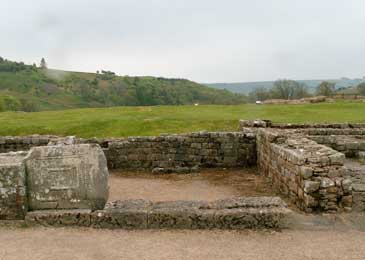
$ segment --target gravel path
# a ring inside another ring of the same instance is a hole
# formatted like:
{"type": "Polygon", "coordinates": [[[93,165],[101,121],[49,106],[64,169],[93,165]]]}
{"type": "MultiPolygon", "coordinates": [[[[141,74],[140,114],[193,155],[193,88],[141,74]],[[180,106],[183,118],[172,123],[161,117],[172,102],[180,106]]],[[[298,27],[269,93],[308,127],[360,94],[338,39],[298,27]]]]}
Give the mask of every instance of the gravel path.
{"type": "Polygon", "coordinates": [[[263,176],[258,175],[256,169],[231,169],[227,170],[223,169],[204,169],[198,174],[176,174],[154,175],[150,173],[124,172],[112,171],[109,177],[110,192],[109,197],[109,201],[133,199],[143,199],[155,201],[182,200],[202,200],[209,201],[240,196],[272,196],[274,193],[270,185],[263,176]]]}
{"type": "Polygon", "coordinates": [[[262,232],[246,231],[242,232],[230,231],[138,231],[78,229],[48,229],[40,228],[12,229],[0,228],[0,260],[15,259],[40,260],[45,259],[49,260],[68,259],[78,260],[85,259],[99,259],[103,260],[114,259],[181,259],[185,260],[192,259],[276,259],[280,260],[291,259],[364,259],[365,251],[365,233],[358,231],[304,231],[262,232]]]}

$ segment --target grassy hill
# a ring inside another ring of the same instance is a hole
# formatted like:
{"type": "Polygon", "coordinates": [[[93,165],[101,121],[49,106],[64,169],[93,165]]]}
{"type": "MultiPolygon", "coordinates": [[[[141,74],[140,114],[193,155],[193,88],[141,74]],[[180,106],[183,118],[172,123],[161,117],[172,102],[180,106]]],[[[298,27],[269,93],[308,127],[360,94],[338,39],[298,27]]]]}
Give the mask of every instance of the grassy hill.
{"type": "Polygon", "coordinates": [[[103,71],[99,73],[91,73],[73,72],[39,68],[34,65],[30,65],[5,60],[0,57],[0,111],[9,110],[34,111],[89,107],[130,106],[163,105],[181,105],[198,103],[203,104],[236,104],[245,102],[245,96],[238,94],[234,94],[226,90],[215,89],[184,79],[171,79],[151,77],[141,77],[119,76],[109,71],[103,71]]]}
{"type": "MultiPolygon", "coordinates": [[[[252,91],[258,88],[264,88],[269,89],[273,87],[275,81],[262,81],[260,82],[249,82],[227,83],[215,83],[205,84],[206,86],[218,89],[225,89],[230,91],[234,93],[248,94],[252,91]]],[[[308,86],[309,92],[314,93],[316,88],[321,82],[326,81],[335,83],[337,89],[342,88],[346,88],[352,86],[356,86],[364,81],[364,79],[354,79],[342,78],[340,79],[334,79],[312,80],[296,80],[300,83],[303,83],[308,86]]]]}
{"type": "Polygon", "coordinates": [[[328,103],[297,105],[273,105],[269,106],[249,104],[241,105],[164,106],[124,107],[74,109],[59,111],[50,111],[26,113],[16,112],[6,112],[0,113],[0,135],[17,135],[40,134],[73,135],[84,137],[105,137],[157,135],[161,133],[180,133],[203,130],[216,131],[234,131],[238,129],[238,119],[270,119],[276,122],[290,122],[294,123],[309,122],[365,122],[364,112],[365,108],[365,102],[337,102],[335,103],[328,103]]]}

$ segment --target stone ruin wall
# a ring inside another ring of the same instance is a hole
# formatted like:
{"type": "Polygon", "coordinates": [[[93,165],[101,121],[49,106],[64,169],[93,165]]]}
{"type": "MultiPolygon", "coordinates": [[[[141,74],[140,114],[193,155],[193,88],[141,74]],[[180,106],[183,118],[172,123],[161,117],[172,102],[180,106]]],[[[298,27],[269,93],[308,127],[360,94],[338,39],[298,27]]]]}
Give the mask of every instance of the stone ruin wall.
{"type": "MultiPolygon", "coordinates": [[[[74,138],[70,142],[83,143],[95,143],[101,146],[107,159],[109,169],[120,168],[142,170],[151,170],[158,173],[179,172],[192,172],[198,167],[244,167],[257,165],[263,174],[269,178],[275,187],[301,209],[307,212],[315,212],[319,211],[330,212],[355,209],[365,212],[365,167],[348,165],[348,158],[361,158],[365,149],[364,141],[365,133],[365,124],[274,124],[269,121],[259,121],[240,121],[240,132],[201,132],[182,135],[163,135],[156,137],[131,137],[127,138],[89,139],[74,138]]],[[[0,219],[13,218],[23,218],[27,207],[26,202],[24,178],[22,174],[12,175],[12,169],[21,168],[21,164],[5,165],[7,155],[2,154],[0,160],[0,219]]],[[[68,144],[69,139],[55,136],[43,136],[36,135],[21,137],[0,137],[0,153],[12,151],[28,150],[36,146],[44,146],[48,144],[68,144]]]]}
{"type": "Polygon", "coordinates": [[[3,153],[13,152],[20,151],[27,151],[31,149],[33,147],[41,146],[45,146],[52,140],[50,139],[56,138],[55,136],[43,135],[35,135],[31,136],[0,136],[0,154],[3,153]]]}
{"type": "Polygon", "coordinates": [[[238,132],[218,132],[214,133],[210,132],[200,132],[184,135],[170,135],[155,137],[145,137],[127,138],[123,140],[109,142],[108,147],[105,151],[108,159],[110,168],[152,169],[163,171],[172,171],[187,170],[197,166],[202,167],[242,167],[251,166],[256,164],[256,140],[255,135],[238,132]]]}
{"type": "Polygon", "coordinates": [[[288,137],[284,134],[273,130],[262,129],[258,131],[258,164],[260,172],[268,176],[274,186],[278,188],[281,193],[289,197],[293,203],[306,212],[321,211],[337,211],[344,208],[350,210],[352,206],[351,182],[343,176],[341,169],[342,169],[345,156],[341,153],[303,137],[288,137]]]}
{"type": "Polygon", "coordinates": [[[65,138],[52,141],[49,146],[34,147],[28,152],[13,152],[0,155],[1,190],[0,197],[0,220],[25,220],[25,224],[48,226],[77,226],[98,228],[147,229],[213,229],[281,228],[285,226],[285,220],[290,211],[279,197],[248,197],[218,200],[209,202],[201,201],[177,201],[155,202],[140,200],[115,201],[106,204],[108,195],[108,173],[105,155],[98,144],[75,144],[69,143],[70,139],[65,138]]]}
{"type": "MultiPolygon", "coordinates": [[[[238,132],[199,132],[182,135],[164,135],[157,137],[134,137],[114,139],[86,139],[70,137],[44,136],[35,135],[31,136],[15,137],[10,136],[0,137],[0,219],[24,219],[28,208],[28,196],[33,194],[29,187],[26,193],[26,172],[23,159],[29,153],[16,151],[25,151],[33,148],[33,155],[39,147],[43,151],[46,145],[89,144],[96,144],[101,147],[106,157],[110,169],[116,168],[157,171],[159,173],[179,172],[184,173],[195,170],[199,167],[244,167],[256,164],[256,138],[254,134],[238,132]]],[[[65,187],[58,185],[60,190],[52,190],[48,191],[59,193],[64,191],[65,187]]],[[[50,204],[62,205],[55,201],[50,204]]],[[[70,167],[61,167],[64,171],[70,167]]],[[[55,163],[54,158],[51,164],[55,163]]],[[[36,171],[32,174],[36,176],[36,171]]]]}
{"type": "MultiPolygon", "coordinates": [[[[178,171],[185,172],[194,171],[196,167],[243,167],[256,165],[256,138],[254,134],[239,132],[205,132],[200,132],[181,135],[163,135],[155,137],[137,137],[101,139],[96,138],[90,139],[77,139],[76,143],[98,143],[103,149],[107,159],[109,169],[116,169],[120,168],[142,170],[154,170],[157,172],[165,172],[178,171]]],[[[13,137],[10,136],[6,137],[0,137],[0,153],[15,151],[24,151],[37,146],[44,146],[51,142],[57,143],[57,139],[62,139],[55,136],[35,136],[13,137]]]]}
{"type": "Polygon", "coordinates": [[[270,178],[281,193],[287,196],[301,209],[308,212],[317,211],[324,211],[329,212],[346,210],[365,211],[365,166],[364,162],[365,144],[365,124],[351,124],[347,123],[329,124],[275,124],[267,120],[258,120],[252,121],[240,120],[240,130],[257,133],[258,166],[263,173],[270,178]]]}

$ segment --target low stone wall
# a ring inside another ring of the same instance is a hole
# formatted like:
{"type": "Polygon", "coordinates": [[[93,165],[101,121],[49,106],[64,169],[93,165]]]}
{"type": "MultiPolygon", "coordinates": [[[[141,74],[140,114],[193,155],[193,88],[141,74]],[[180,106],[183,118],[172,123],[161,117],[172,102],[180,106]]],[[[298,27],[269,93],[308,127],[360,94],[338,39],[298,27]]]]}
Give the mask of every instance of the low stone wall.
{"type": "Polygon", "coordinates": [[[123,201],[117,201],[108,204],[104,210],[95,211],[81,210],[40,211],[29,212],[26,217],[26,222],[30,225],[55,226],[75,226],[116,229],[238,229],[281,228],[285,227],[286,220],[290,212],[286,207],[285,203],[279,198],[275,197],[262,197],[260,198],[240,198],[221,200],[213,202],[191,201],[159,202],[152,202],[143,200],[123,201]]]}
{"type": "Polygon", "coordinates": [[[357,130],[365,133],[365,123],[306,123],[302,124],[296,123],[274,123],[269,120],[264,120],[259,119],[255,120],[239,120],[239,130],[243,130],[249,128],[261,128],[259,127],[269,128],[290,129],[302,131],[318,131],[318,129],[322,129],[321,131],[338,131],[339,129],[343,131],[348,131],[346,130],[352,131],[357,130]]]}
{"type": "MultiPolygon", "coordinates": [[[[163,135],[155,137],[138,137],[99,139],[95,138],[91,139],[85,139],[75,138],[74,142],[79,143],[98,143],[103,149],[107,159],[109,169],[121,168],[150,170],[155,169],[161,172],[178,171],[187,172],[191,171],[193,167],[239,167],[256,165],[256,136],[250,133],[236,132],[199,132],[190,134],[176,135],[163,135]]],[[[35,136],[13,137],[0,137],[0,153],[12,151],[24,151],[37,146],[44,146],[51,142],[52,144],[65,143],[69,141],[67,138],[52,136],[35,136]]]]}
{"type": "Polygon", "coordinates": [[[170,135],[155,137],[133,137],[115,141],[108,141],[108,147],[105,151],[108,161],[109,168],[151,169],[174,169],[191,168],[195,166],[208,167],[240,167],[256,165],[256,140],[255,135],[249,133],[235,132],[200,132],[183,135],[170,135]]]}
{"type": "Polygon", "coordinates": [[[20,151],[27,151],[31,149],[33,147],[40,146],[44,146],[48,144],[51,140],[51,139],[56,138],[55,136],[43,135],[35,135],[31,136],[0,136],[0,153],[4,153],[20,151]]]}
{"type": "Polygon", "coordinates": [[[258,165],[262,173],[269,177],[274,185],[284,194],[291,198],[294,203],[301,209],[307,212],[318,211],[337,211],[344,208],[350,210],[352,206],[352,196],[351,181],[343,174],[344,155],[330,148],[303,137],[291,135],[287,132],[273,129],[259,129],[257,135],[258,165]]]}
{"type": "Polygon", "coordinates": [[[344,174],[347,178],[351,180],[352,194],[352,201],[353,199],[352,207],[353,211],[361,212],[365,211],[365,165],[354,165],[350,163],[351,164],[346,164],[344,168],[344,174]]]}
{"type": "Polygon", "coordinates": [[[325,145],[345,154],[347,158],[348,157],[351,158],[356,157],[360,157],[361,153],[365,151],[365,136],[361,135],[315,135],[311,136],[307,137],[317,142],[317,143],[325,145]]]}

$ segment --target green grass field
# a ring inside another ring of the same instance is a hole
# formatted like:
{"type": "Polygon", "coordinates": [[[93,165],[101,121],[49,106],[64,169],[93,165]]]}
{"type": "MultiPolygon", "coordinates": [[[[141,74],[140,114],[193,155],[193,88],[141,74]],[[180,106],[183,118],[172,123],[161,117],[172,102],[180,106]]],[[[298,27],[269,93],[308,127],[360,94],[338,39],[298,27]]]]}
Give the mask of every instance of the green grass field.
{"type": "Polygon", "coordinates": [[[82,137],[104,137],[137,136],[157,135],[161,133],[180,133],[203,130],[214,131],[225,131],[238,130],[238,119],[270,119],[276,122],[290,122],[294,123],[315,122],[365,122],[365,103],[359,102],[338,102],[336,103],[328,103],[301,105],[255,105],[251,104],[231,106],[218,106],[214,105],[198,106],[165,106],[143,107],[120,107],[102,108],[82,109],[28,113],[14,112],[6,112],[0,113],[0,135],[20,135],[39,134],[76,135],[82,137]]]}

